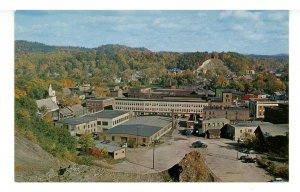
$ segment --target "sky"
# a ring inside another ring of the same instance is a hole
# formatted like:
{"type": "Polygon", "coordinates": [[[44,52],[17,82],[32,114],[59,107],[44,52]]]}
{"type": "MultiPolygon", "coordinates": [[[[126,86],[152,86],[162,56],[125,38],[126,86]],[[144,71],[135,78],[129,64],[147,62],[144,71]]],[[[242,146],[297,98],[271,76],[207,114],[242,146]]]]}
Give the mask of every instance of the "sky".
{"type": "Polygon", "coordinates": [[[16,11],[15,16],[15,39],[39,42],[49,45],[76,46],[92,48],[107,44],[118,44],[133,47],[144,47],[153,51],[174,51],[178,52],[213,51],[232,51],[247,54],[274,55],[274,54],[289,53],[289,11],[283,11],[191,11],[186,11],[16,11]]]}

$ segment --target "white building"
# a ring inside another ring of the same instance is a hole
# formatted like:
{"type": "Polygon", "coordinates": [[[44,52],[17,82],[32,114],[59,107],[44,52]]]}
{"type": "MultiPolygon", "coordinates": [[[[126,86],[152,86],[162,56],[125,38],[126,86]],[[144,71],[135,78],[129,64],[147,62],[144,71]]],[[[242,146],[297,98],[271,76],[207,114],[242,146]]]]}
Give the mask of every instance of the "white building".
{"type": "Polygon", "coordinates": [[[152,114],[167,115],[171,115],[172,111],[177,115],[180,116],[187,116],[191,114],[195,114],[200,116],[201,118],[203,113],[203,108],[208,105],[208,103],[204,101],[203,102],[199,101],[191,101],[169,100],[162,100],[140,99],[123,99],[119,98],[115,100],[115,109],[118,110],[134,111],[137,115],[148,115],[152,114]]]}

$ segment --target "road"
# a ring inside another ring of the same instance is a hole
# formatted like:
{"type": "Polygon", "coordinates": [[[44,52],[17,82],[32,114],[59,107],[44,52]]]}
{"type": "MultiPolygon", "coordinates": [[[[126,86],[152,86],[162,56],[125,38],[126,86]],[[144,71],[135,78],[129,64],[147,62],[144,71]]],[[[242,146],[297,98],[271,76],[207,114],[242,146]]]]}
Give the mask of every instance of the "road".
{"type": "Polygon", "coordinates": [[[267,172],[260,168],[254,163],[243,163],[236,158],[240,156],[244,154],[242,154],[237,152],[234,148],[235,142],[229,140],[223,139],[215,139],[211,140],[202,138],[200,139],[208,145],[206,152],[206,162],[211,171],[224,182],[265,182],[270,181],[272,177],[266,173],[267,172]]]}
{"type": "Polygon", "coordinates": [[[121,163],[114,165],[113,170],[119,172],[127,172],[143,174],[160,172],[168,169],[181,161],[184,156],[192,150],[200,150],[202,154],[206,156],[206,162],[211,171],[224,182],[266,182],[271,180],[271,176],[267,175],[265,171],[253,163],[243,163],[239,160],[237,160],[237,155],[243,155],[240,153],[238,154],[234,147],[235,142],[230,140],[222,139],[208,139],[191,136],[189,137],[180,135],[176,129],[169,138],[163,143],[155,147],[154,170],[153,167],[153,147],[148,147],[133,149],[127,149],[126,156],[126,160],[121,163]],[[209,146],[205,149],[196,149],[190,148],[191,144],[197,140],[201,140],[209,146]]]}

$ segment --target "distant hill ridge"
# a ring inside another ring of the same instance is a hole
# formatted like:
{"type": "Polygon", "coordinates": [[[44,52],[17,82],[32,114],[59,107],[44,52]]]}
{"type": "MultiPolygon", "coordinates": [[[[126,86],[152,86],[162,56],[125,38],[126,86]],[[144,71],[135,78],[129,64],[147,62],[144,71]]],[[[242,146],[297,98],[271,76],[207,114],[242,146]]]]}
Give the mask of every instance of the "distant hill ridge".
{"type": "MultiPolygon", "coordinates": [[[[74,63],[75,59],[81,62],[96,62],[97,67],[107,67],[112,64],[119,68],[119,71],[123,71],[126,69],[140,70],[141,69],[162,67],[167,69],[178,68],[184,70],[196,70],[200,68],[206,71],[210,68],[214,68],[215,69],[221,66],[226,72],[229,68],[231,71],[244,73],[246,70],[258,68],[263,65],[265,69],[270,70],[281,68],[288,65],[288,55],[281,54],[272,56],[268,55],[267,56],[261,55],[246,55],[233,52],[193,52],[167,52],[169,51],[154,52],[144,47],[138,48],[134,48],[117,44],[113,44],[103,45],[95,48],[91,48],[67,46],[58,46],[48,45],[37,42],[31,42],[23,40],[15,40],[15,52],[17,57],[29,59],[37,53],[50,53],[54,55],[58,52],[64,52],[70,55],[66,57],[71,58],[69,62],[74,63]],[[31,56],[21,56],[23,53],[30,53],[31,56]]],[[[47,59],[43,58],[43,59],[47,64],[47,59]]],[[[39,63],[32,63],[37,65],[39,63]]]]}

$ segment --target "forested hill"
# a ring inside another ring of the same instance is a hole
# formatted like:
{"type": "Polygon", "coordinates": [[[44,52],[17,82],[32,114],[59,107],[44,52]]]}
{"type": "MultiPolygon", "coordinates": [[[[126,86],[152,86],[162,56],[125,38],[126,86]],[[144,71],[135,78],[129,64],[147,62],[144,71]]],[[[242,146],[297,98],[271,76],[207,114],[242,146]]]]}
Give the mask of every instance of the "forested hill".
{"type": "Polygon", "coordinates": [[[18,53],[22,53],[34,52],[32,53],[38,52],[45,53],[59,51],[65,50],[66,51],[86,51],[89,49],[81,47],[63,46],[52,46],[37,42],[32,42],[21,40],[16,40],[15,43],[15,52],[18,53]]]}
{"type": "Polygon", "coordinates": [[[15,41],[16,63],[16,68],[17,72],[21,72],[25,75],[29,75],[34,72],[39,75],[56,73],[62,75],[75,78],[84,77],[83,73],[89,73],[95,76],[103,75],[104,77],[110,74],[110,78],[113,76],[120,76],[124,71],[133,70],[137,70],[142,72],[150,77],[155,76],[161,76],[166,70],[175,68],[192,71],[198,68],[205,61],[212,58],[222,60],[226,66],[232,71],[238,74],[244,74],[246,70],[253,69],[259,72],[269,72],[270,70],[279,71],[286,71],[288,67],[288,56],[265,56],[245,55],[233,52],[214,52],[210,53],[206,52],[190,52],[186,53],[168,52],[153,52],[145,48],[133,48],[121,45],[105,45],[95,48],[72,47],[64,46],[51,46],[40,43],[19,40],[15,41]],[[29,64],[30,71],[27,70],[29,64]]]}

